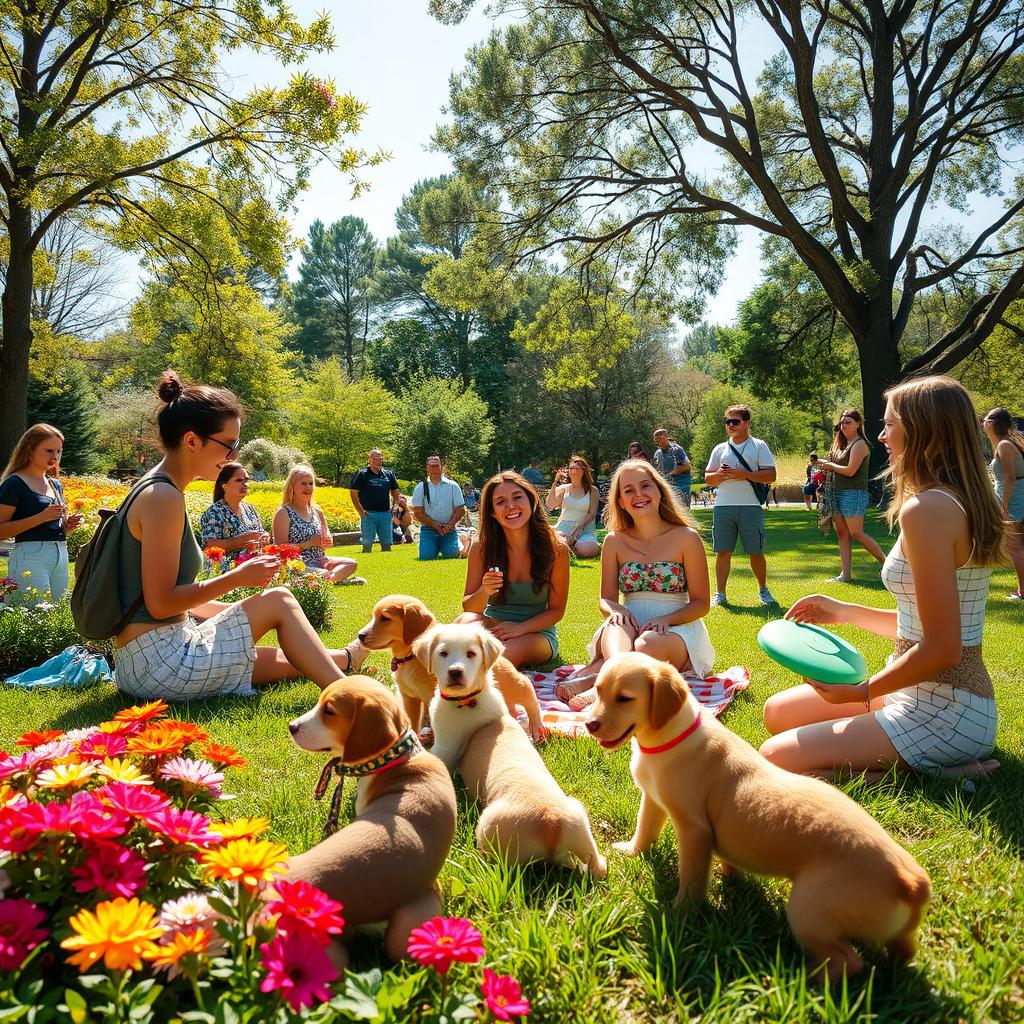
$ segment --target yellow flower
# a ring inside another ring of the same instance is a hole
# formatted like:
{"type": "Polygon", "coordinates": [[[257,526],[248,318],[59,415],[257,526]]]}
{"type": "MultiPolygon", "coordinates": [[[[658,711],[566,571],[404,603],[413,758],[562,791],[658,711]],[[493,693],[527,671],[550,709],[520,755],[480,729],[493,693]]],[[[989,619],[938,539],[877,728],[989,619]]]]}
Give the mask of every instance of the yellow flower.
{"type": "Polygon", "coordinates": [[[59,764],[40,773],[37,780],[37,786],[46,789],[75,788],[83,786],[95,772],[95,767],[87,763],[71,763],[69,764],[59,764]]]}
{"type": "Polygon", "coordinates": [[[27,570],[21,573],[23,578],[29,578],[33,575],[31,570],[27,570]]]}
{"type": "Polygon", "coordinates": [[[288,569],[294,572],[303,572],[306,568],[305,563],[300,559],[291,559],[286,564],[288,569]]]}
{"type": "Polygon", "coordinates": [[[154,941],[162,935],[164,930],[153,922],[156,911],[153,906],[134,898],[130,899],[120,898],[99,903],[94,911],[83,910],[70,918],[69,925],[76,934],[61,943],[62,948],[78,951],[67,959],[82,971],[89,969],[101,959],[109,970],[141,969],[143,957],[151,957],[156,949],[154,941]]]}
{"type": "Polygon", "coordinates": [[[23,794],[5,784],[0,783],[0,807],[17,802],[24,799],[23,794]]]}
{"type": "Polygon", "coordinates": [[[284,872],[287,846],[266,840],[255,840],[248,837],[232,840],[217,848],[206,851],[201,859],[209,876],[237,882],[254,891],[261,882],[267,881],[284,872]]]}
{"type": "Polygon", "coordinates": [[[243,817],[232,820],[211,823],[210,831],[218,834],[222,842],[243,838],[255,838],[263,834],[270,826],[269,820],[262,817],[249,818],[243,817]]]}
{"type": "Polygon", "coordinates": [[[127,759],[113,758],[106,758],[96,770],[102,775],[113,781],[117,781],[131,785],[151,785],[153,781],[151,777],[140,770],[137,765],[127,759]]]}

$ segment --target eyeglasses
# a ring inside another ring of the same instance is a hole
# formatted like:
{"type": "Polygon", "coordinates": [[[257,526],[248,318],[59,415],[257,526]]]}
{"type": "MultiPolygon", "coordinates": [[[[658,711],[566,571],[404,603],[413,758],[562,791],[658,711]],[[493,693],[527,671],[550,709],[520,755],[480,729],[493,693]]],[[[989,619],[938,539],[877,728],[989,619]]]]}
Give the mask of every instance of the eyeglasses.
{"type": "Polygon", "coordinates": [[[213,441],[225,448],[229,458],[233,456],[238,452],[241,442],[239,437],[230,445],[226,442],[211,436],[204,436],[204,440],[213,441]]]}
{"type": "Polygon", "coordinates": [[[846,418],[842,418],[839,422],[840,425],[852,423],[857,423],[858,421],[852,418],[848,417],[846,418]]]}
{"type": "Polygon", "coordinates": [[[724,424],[728,426],[736,426],[742,423],[744,421],[739,418],[724,418],[724,424]]]}

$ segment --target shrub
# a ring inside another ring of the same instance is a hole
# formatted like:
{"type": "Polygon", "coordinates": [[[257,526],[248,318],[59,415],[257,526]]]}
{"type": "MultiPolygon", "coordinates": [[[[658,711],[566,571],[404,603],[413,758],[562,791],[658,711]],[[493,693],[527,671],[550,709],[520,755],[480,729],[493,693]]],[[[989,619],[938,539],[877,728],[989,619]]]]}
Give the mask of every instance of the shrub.
{"type": "Polygon", "coordinates": [[[47,601],[48,595],[39,594],[37,603],[6,606],[0,609],[0,678],[15,674],[25,669],[42,663],[72,645],[82,646],[111,658],[113,651],[113,641],[97,642],[83,640],[76,631],[70,608],[70,599],[68,595],[55,605],[47,601]]]}
{"type": "Polygon", "coordinates": [[[256,437],[242,445],[238,455],[239,461],[255,470],[263,471],[268,478],[283,478],[293,466],[299,463],[309,463],[309,458],[299,449],[291,446],[281,445],[267,439],[256,437]]]}

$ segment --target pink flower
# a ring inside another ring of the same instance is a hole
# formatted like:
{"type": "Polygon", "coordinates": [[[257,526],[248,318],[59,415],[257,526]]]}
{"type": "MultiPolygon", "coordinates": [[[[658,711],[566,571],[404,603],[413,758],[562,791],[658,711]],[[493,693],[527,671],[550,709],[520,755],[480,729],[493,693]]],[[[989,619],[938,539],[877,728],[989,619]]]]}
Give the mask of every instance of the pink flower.
{"type": "Polygon", "coordinates": [[[116,733],[99,733],[82,741],[79,745],[78,749],[82,757],[91,760],[102,761],[106,758],[117,758],[125,752],[127,745],[126,737],[122,734],[116,733]]]}
{"type": "Polygon", "coordinates": [[[144,821],[152,831],[169,839],[176,843],[203,846],[220,839],[218,834],[209,832],[209,819],[202,815],[188,810],[181,811],[170,807],[147,816],[144,821]]]}
{"type": "Polygon", "coordinates": [[[0,809],[0,849],[13,853],[25,852],[33,847],[43,835],[63,836],[68,834],[73,819],[71,805],[56,802],[45,804],[28,802],[8,805],[0,809]]]}
{"type": "Polygon", "coordinates": [[[106,804],[93,792],[76,793],[68,805],[70,811],[69,830],[80,839],[85,841],[117,838],[125,834],[130,828],[130,819],[123,811],[106,804]]]}
{"type": "Polygon", "coordinates": [[[38,749],[27,751],[19,755],[10,755],[0,762],[0,781],[21,774],[28,774],[41,766],[47,768],[52,760],[38,749]]]}
{"type": "Polygon", "coordinates": [[[160,778],[180,782],[188,793],[206,789],[213,798],[220,798],[224,774],[217,771],[209,761],[180,756],[167,760],[160,770],[160,778]]]}
{"type": "Polygon", "coordinates": [[[31,951],[48,937],[47,930],[39,927],[45,920],[45,914],[34,904],[26,899],[0,899],[0,969],[9,971],[18,969],[31,951]]]}
{"type": "Polygon", "coordinates": [[[489,969],[484,968],[484,979],[481,988],[487,1007],[499,1020],[508,1021],[514,1016],[525,1016],[530,1013],[531,1005],[522,995],[519,983],[509,975],[498,975],[489,969]]]}
{"type": "Polygon", "coordinates": [[[95,791],[95,795],[111,807],[122,811],[131,817],[145,819],[160,812],[169,810],[171,806],[167,797],[152,787],[142,786],[117,781],[110,783],[95,791]]]}
{"type": "Polygon", "coordinates": [[[426,966],[432,966],[442,975],[446,974],[453,962],[476,963],[485,955],[481,934],[468,919],[435,917],[410,932],[407,950],[412,959],[426,966]]]}
{"type": "Polygon", "coordinates": [[[132,897],[145,883],[145,861],[133,850],[114,843],[101,841],[93,844],[91,854],[81,866],[72,869],[71,874],[74,879],[74,889],[81,894],[101,890],[113,897],[132,897]]]}
{"type": "Polygon", "coordinates": [[[296,1013],[304,1007],[310,1007],[317,1001],[324,1002],[332,998],[328,985],[339,976],[321,944],[310,934],[300,931],[289,936],[279,935],[270,942],[260,945],[261,961],[267,973],[260,986],[262,992],[277,991],[296,1013]]]}
{"type": "Polygon", "coordinates": [[[305,933],[314,937],[320,945],[327,945],[332,935],[340,935],[344,927],[344,920],[340,913],[342,905],[327,896],[322,890],[303,880],[294,882],[280,881],[273,883],[277,898],[269,903],[267,908],[270,914],[278,914],[277,931],[284,936],[300,933],[305,933]]]}

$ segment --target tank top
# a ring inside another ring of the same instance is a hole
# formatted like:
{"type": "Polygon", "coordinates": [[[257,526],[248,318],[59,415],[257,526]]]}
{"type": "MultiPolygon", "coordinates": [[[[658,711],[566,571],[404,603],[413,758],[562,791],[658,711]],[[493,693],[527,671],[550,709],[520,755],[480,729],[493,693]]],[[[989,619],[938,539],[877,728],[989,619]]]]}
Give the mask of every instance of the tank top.
{"type": "MultiPolygon", "coordinates": [[[[911,569],[903,553],[900,536],[890,551],[881,569],[881,578],[884,586],[894,597],[897,607],[897,636],[911,642],[918,642],[924,637],[919,615],[916,590],[911,569]]],[[[974,553],[974,543],[966,563],[955,570],[960,609],[962,646],[974,647],[981,645],[986,601],[993,568],[969,565],[974,553]]],[[[933,488],[934,492],[943,495],[955,503],[966,516],[966,510],[959,500],[944,490],[933,488]]]]}
{"type": "Polygon", "coordinates": [[[618,580],[619,589],[623,594],[636,593],[684,593],[688,590],[683,563],[672,561],[643,562],[639,561],[627,561],[622,563],[619,569],[618,580]]]}
{"type": "MultiPolygon", "coordinates": [[[[291,505],[284,505],[289,518],[288,543],[301,545],[321,535],[319,516],[311,508],[312,520],[305,520],[291,505]]],[[[303,549],[299,556],[307,567],[323,568],[326,563],[326,556],[323,548],[317,546],[303,549]]]]}
{"type": "MultiPolygon", "coordinates": [[[[143,591],[141,568],[142,545],[131,533],[126,521],[121,528],[119,555],[119,594],[122,608],[129,608],[143,591]]],[[[194,583],[203,565],[203,555],[189,521],[186,507],[179,553],[179,563],[176,587],[194,583]]],[[[158,619],[151,615],[144,602],[131,619],[131,623],[158,624],[175,620],[176,616],[166,619],[158,619]]],[[[175,486],[169,478],[160,475],[160,479],[175,486]]]]}
{"type": "MultiPolygon", "coordinates": [[[[833,473],[835,491],[850,490],[868,490],[869,472],[870,448],[853,476],[845,476],[839,473],[833,473]]],[[[831,460],[838,465],[848,466],[853,444],[851,444],[831,460]]]]}
{"type": "MultiPolygon", "coordinates": [[[[995,490],[1001,501],[1005,491],[1006,481],[1006,474],[1002,463],[997,456],[993,458],[990,464],[990,469],[995,481],[995,490]]],[[[1013,466],[1014,474],[1014,479],[1018,481],[1024,479],[1024,454],[1015,446],[1015,454],[1013,466]]]]}
{"type": "Polygon", "coordinates": [[[588,516],[590,508],[590,492],[588,491],[581,497],[574,497],[568,489],[563,494],[559,523],[579,523],[588,516]]]}

